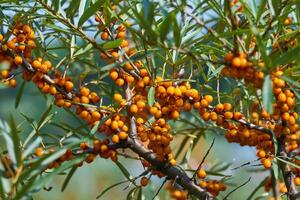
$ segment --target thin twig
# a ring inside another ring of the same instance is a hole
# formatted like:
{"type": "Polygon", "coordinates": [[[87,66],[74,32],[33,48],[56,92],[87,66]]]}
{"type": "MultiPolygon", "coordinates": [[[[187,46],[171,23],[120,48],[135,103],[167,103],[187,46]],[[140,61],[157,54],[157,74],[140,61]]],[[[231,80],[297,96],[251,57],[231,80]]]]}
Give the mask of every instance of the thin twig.
{"type": "Polygon", "coordinates": [[[193,175],[191,179],[192,180],[196,181],[195,180],[197,172],[198,171],[199,171],[202,165],[209,154],[215,142],[215,138],[213,138],[213,140],[209,148],[204,156],[201,161],[193,175]]]}
{"type": "Polygon", "coordinates": [[[227,199],[230,195],[236,191],[250,182],[251,178],[250,176],[249,178],[246,182],[242,183],[242,184],[231,191],[223,198],[223,200],[227,200],[227,199]]]}

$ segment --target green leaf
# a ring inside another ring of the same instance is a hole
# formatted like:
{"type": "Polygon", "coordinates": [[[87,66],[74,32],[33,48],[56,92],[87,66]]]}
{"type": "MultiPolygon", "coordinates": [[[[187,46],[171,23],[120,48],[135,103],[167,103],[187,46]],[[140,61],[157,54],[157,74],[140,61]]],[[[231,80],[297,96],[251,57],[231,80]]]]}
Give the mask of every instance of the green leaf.
{"type": "Polygon", "coordinates": [[[300,46],[296,46],[298,47],[293,48],[285,53],[280,52],[279,56],[278,54],[277,54],[271,57],[274,61],[273,60],[274,66],[276,66],[290,63],[294,61],[300,61],[300,46]]]}
{"type": "Polygon", "coordinates": [[[252,26],[251,30],[255,36],[256,38],[257,43],[259,51],[261,55],[261,57],[266,66],[267,69],[269,69],[275,66],[272,64],[272,60],[270,58],[267,54],[266,44],[264,42],[261,35],[260,36],[259,30],[253,27],[252,26]]]}
{"type": "MultiPolygon", "coordinates": [[[[119,168],[125,177],[130,181],[131,181],[131,177],[130,174],[126,168],[118,161],[115,162],[115,163],[119,168]]],[[[135,185],[135,184],[133,181],[132,183],[135,185]]]]}
{"type": "Polygon", "coordinates": [[[155,89],[152,85],[152,88],[151,86],[148,92],[148,105],[151,106],[155,103],[155,89]]]}
{"type": "Polygon", "coordinates": [[[276,180],[278,180],[279,170],[278,162],[276,158],[274,158],[272,164],[272,170],[273,168],[272,173],[274,173],[274,176],[276,180]]]}
{"type": "Polygon", "coordinates": [[[262,91],[262,95],[263,105],[267,112],[272,114],[273,112],[273,95],[272,82],[269,74],[265,78],[263,85],[262,91]]]}
{"type": "Polygon", "coordinates": [[[26,84],[26,80],[25,82],[24,80],[19,90],[18,91],[15,102],[15,108],[18,108],[20,101],[23,95],[23,92],[26,84]]]}
{"type": "Polygon", "coordinates": [[[101,197],[107,192],[113,188],[122,184],[128,182],[127,179],[126,181],[122,181],[114,184],[110,186],[100,193],[96,198],[97,199],[99,199],[101,197]]]}
{"type": "Polygon", "coordinates": [[[80,0],[79,8],[78,15],[79,20],[83,14],[85,10],[86,4],[86,0],[80,0]]]}
{"type": "Polygon", "coordinates": [[[71,179],[78,167],[79,166],[73,166],[69,172],[62,186],[61,191],[62,193],[66,188],[71,179]]]}
{"type": "Polygon", "coordinates": [[[261,183],[257,185],[257,186],[251,193],[246,200],[252,200],[253,196],[257,193],[260,188],[263,187],[268,180],[269,177],[267,177],[262,181],[261,182],[261,183]]]}
{"type": "Polygon", "coordinates": [[[14,119],[12,115],[10,117],[10,121],[11,135],[13,143],[14,152],[16,160],[16,163],[18,167],[21,166],[22,162],[21,143],[18,133],[20,132],[17,129],[17,127],[14,119]]]}
{"type": "Polygon", "coordinates": [[[86,9],[84,13],[80,18],[78,22],[78,27],[81,27],[84,23],[85,22],[93,15],[98,11],[105,2],[104,0],[97,0],[94,4],[90,5],[90,6],[87,10],[86,9]]]}
{"type": "Polygon", "coordinates": [[[42,127],[44,124],[50,120],[49,117],[50,116],[52,116],[48,114],[51,112],[53,105],[51,104],[43,114],[38,123],[38,128],[42,127]]]}
{"type": "Polygon", "coordinates": [[[296,164],[285,160],[279,157],[277,157],[275,158],[282,162],[287,164],[298,169],[300,169],[300,166],[296,164]]]}
{"type": "Polygon", "coordinates": [[[57,175],[63,172],[73,166],[77,163],[82,161],[85,157],[84,155],[81,155],[72,160],[64,162],[61,166],[48,173],[42,175],[41,178],[37,179],[34,177],[33,176],[34,181],[29,184],[28,183],[31,179],[27,182],[27,187],[23,187],[17,194],[14,200],[17,200],[22,199],[30,192],[32,192],[40,190],[49,180],[53,179],[53,176],[57,175]]]}
{"type": "Polygon", "coordinates": [[[160,38],[162,42],[165,40],[171,25],[171,14],[169,14],[162,22],[159,26],[158,29],[159,34],[160,32],[160,38]]]}
{"type": "Polygon", "coordinates": [[[102,47],[105,49],[110,49],[119,47],[122,43],[123,39],[119,38],[119,39],[111,41],[104,43],[102,47]]]}

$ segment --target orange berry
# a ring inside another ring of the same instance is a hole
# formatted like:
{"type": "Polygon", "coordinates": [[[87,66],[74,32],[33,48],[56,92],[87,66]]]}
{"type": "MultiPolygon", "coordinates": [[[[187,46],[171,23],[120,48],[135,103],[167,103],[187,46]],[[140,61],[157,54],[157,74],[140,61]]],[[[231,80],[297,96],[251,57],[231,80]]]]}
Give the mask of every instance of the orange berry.
{"type": "Polygon", "coordinates": [[[115,143],[119,143],[119,136],[115,134],[115,135],[112,136],[112,142],[115,143]]]}
{"type": "Polygon", "coordinates": [[[176,164],[176,160],[174,159],[172,159],[169,161],[170,165],[175,166],[176,164]]]}
{"type": "Polygon", "coordinates": [[[73,90],[74,86],[74,84],[70,81],[66,81],[64,85],[65,89],[69,92],[73,90]]]}
{"type": "Polygon", "coordinates": [[[15,56],[14,61],[15,64],[18,65],[22,64],[23,60],[22,61],[22,57],[19,56],[15,56]]]}
{"type": "Polygon", "coordinates": [[[296,177],[294,180],[296,186],[300,186],[300,177],[296,177]]]}
{"type": "Polygon", "coordinates": [[[224,105],[222,104],[217,104],[215,108],[216,111],[220,113],[221,112],[224,110],[224,105]]]}
{"type": "Polygon", "coordinates": [[[17,85],[17,81],[15,79],[11,79],[10,81],[9,79],[9,86],[15,88],[17,85]]]}
{"type": "Polygon", "coordinates": [[[234,119],[236,120],[240,120],[242,118],[242,114],[239,112],[234,112],[234,119]]]}
{"type": "Polygon", "coordinates": [[[35,60],[32,62],[32,66],[35,68],[40,68],[41,66],[41,62],[37,61],[39,60],[35,60]]]}
{"type": "Polygon", "coordinates": [[[115,93],[114,96],[114,100],[118,102],[119,102],[123,99],[121,94],[117,93],[115,93]]]}
{"type": "Polygon", "coordinates": [[[224,113],[224,118],[227,119],[232,119],[233,117],[233,113],[228,111],[224,113]]]}
{"type": "Polygon", "coordinates": [[[175,91],[175,88],[173,86],[169,86],[167,89],[167,94],[172,95],[174,95],[175,91]]]}
{"type": "Polygon", "coordinates": [[[81,103],[85,104],[89,104],[90,101],[88,97],[84,96],[81,96],[80,101],[81,103]]]}
{"type": "Polygon", "coordinates": [[[116,71],[111,71],[110,74],[110,78],[113,80],[117,80],[118,76],[118,72],[116,71]]]}
{"type": "Polygon", "coordinates": [[[40,157],[44,155],[44,151],[42,147],[38,147],[37,149],[36,147],[35,154],[36,156],[40,157]]]}
{"type": "Polygon", "coordinates": [[[208,103],[209,104],[213,102],[213,97],[210,95],[205,95],[204,98],[208,103]]]}
{"type": "Polygon", "coordinates": [[[90,90],[88,88],[84,87],[83,87],[81,88],[80,89],[80,94],[83,96],[88,96],[90,94],[90,90]]]}
{"type": "Polygon", "coordinates": [[[174,110],[171,114],[171,118],[175,120],[179,118],[180,114],[177,110],[174,110]]]}
{"type": "Polygon", "coordinates": [[[101,33],[101,39],[103,40],[107,40],[109,35],[108,34],[108,33],[104,31],[104,32],[101,33]]]}
{"type": "Polygon", "coordinates": [[[231,53],[227,53],[224,57],[224,61],[227,62],[231,62],[234,57],[235,56],[231,53]]]}
{"type": "Polygon", "coordinates": [[[262,158],[262,163],[265,168],[267,169],[271,168],[272,164],[272,163],[271,159],[267,158],[263,159],[262,158]]]}
{"type": "Polygon", "coordinates": [[[148,183],[149,181],[147,177],[142,177],[140,181],[141,186],[143,186],[144,188],[144,186],[148,185],[148,183]]]}
{"type": "Polygon", "coordinates": [[[93,120],[97,121],[97,120],[101,119],[101,114],[97,111],[92,111],[91,113],[93,120]]]}
{"type": "Polygon", "coordinates": [[[119,78],[116,80],[116,84],[121,87],[122,86],[123,86],[125,82],[123,78],[119,78]]]}
{"type": "Polygon", "coordinates": [[[197,171],[197,174],[198,178],[203,179],[206,177],[206,173],[205,170],[201,169],[197,171]]]}
{"type": "Polygon", "coordinates": [[[119,58],[119,54],[116,52],[112,52],[111,54],[114,59],[118,59],[119,58]]]}
{"type": "Polygon", "coordinates": [[[260,158],[265,158],[266,156],[266,152],[264,150],[260,150],[257,152],[257,156],[260,158]]]}
{"type": "Polygon", "coordinates": [[[238,67],[237,68],[241,66],[241,59],[238,57],[234,57],[236,58],[233,58],[232,62],[232,66],[234,67],[238,67]]]}
{"type": "Polygon", "coordinates": [[[279,102],[286,102],[286,98],[287,99],[285,94],[282,92],[278,95],[278,98],[279,102]]]}
{"type": "Polygon", "coordinates": [[[130,107],[130,112],[133,113],[137,113],[138,112],[138,108],[136,104],[132,104],[130,107]]]}
{"type": "Polygon", "coordinates": [[[122,131],[118,133],[119,138],[122,140],[123,140],[127,139],[128,135],[126,132],[122,131]]]}

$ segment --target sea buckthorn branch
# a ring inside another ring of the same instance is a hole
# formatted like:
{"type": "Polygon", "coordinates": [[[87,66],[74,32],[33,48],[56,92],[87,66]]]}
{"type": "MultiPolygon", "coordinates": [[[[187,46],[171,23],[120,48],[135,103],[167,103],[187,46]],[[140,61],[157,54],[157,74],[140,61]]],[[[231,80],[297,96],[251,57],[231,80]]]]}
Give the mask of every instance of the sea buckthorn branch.
{"type": "MultiPolygon", "coordinates": [[[[283,162],[279,161],[278,165],[283,176],[284,182],[287,188],[287,193],[286,193],[289,199],[290,198],[292,200],[297,200],[298,198],[299,193],[296,187],[294,180],[295,176],[289,165],[283,162]]],[[[288,156],[286,151],[285,144],[285,137],[283,134],[277,141],[278,145],[278,149],[277,156],[287,157],[288,156]]]]}
{"type": "MultiPolygon", "coordinates": [[[[25,68],[28,72],[35,73],[37,72],[37,70],[33,68],[31,64],[26,60],[22,54],[17,54],[15,53],[11,50],[6,47],[2,47],[4,46],[2,44],[0,47],[8,56],[14,57],[18,55],[19,56],[23,59],[22,60],[21,66],[25,68]]],[[[47,74],[43,74],[43,77],[44,81],[51,85],[55,86],[57,90],[67,98],[67,99],[72,100],[72,96],[73,96],[71,92],[68,92],[63,89],[57,85],[53,79],[47,74]]]]}
{"type": "MultiPolygon", "coordinates": [[[[167,176],[170,179],[176,179],[176,182],[191,193],[200,198],[205,199],[214,199],[211,195],[203,189],[191,181],[186,173],[176,167],[166,163],[166,162],[158,160],[153,152],[146,149],[142,144],[134,142],[134,140],[128,137],[128,141],[121,142],[117,144],[107,144],[107,148],[111,150],[116,150],[122,148],[129,148],[143,158],[153,165],[154,167],[158,166],[157,169],[167,176]]],[[[86,162],[88,163],[92,162],[97,153],[98,155],[99,149],[95,147],[93,148],[87,148],[82,151],[68,151],[60,158],[51,165],[50,168],[59,166],[57,165],[62,162],[69,159],[72,159],[72,155],[73,156],[84,154],[88,154],[86,158],[86,162]]],[[[66,91],[58,85],[55,82],[48,74],[43,74],[43,79],[48,83],[57,87],[57,90],[69,99],[72,100],[73,96],[71,92],[66,91]]],[[[37,70],[22,56],[22,60],[21,66],[26,70],[32,73],[37,73],[37,70]]],[[[136,123],[134,117],[132,117],[131,126],[131,134],[136,135],[136,123]]],[[[130,103],[132,96],[131,91],[129,86],[125,87],[128,90],[127,99],[130,103]]],[[[11,50],[7,49],[5,53],[12,57],[14,57],[18,55],[11,50]]],[[[37,148],[36,153],[39,157],[43,155],[43,150],[37,148]]]]}
{"type": "Polygon", "coordinates": [[[186,173],[175,166],[173,166],[165,162],[162,162],[157,159],[155,153],[146,149],[144,146],[137,141],[135,141],[130,138],[129,137],[125,143],[125,145],[130,149],[141,157],[142,157],[158,170],[165,174],[169,179],[174,180],[180,185],[198,198],[204,200],[210,200],[215,199],[214,197],[205,190],[200,187],[194,183],[186,173]]]}

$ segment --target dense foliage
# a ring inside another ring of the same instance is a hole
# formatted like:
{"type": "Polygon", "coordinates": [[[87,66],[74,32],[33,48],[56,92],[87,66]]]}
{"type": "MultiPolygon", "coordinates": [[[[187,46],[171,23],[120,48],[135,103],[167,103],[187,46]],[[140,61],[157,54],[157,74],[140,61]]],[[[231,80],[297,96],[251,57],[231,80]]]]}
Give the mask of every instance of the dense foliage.
{"type": "MultiPolygon", "coordinates": [[[[257,152],[257,160],[246,163],[237,163],[240,167],[249,166],[257,170],[270,171],[265,179],[249,192],[248,198],[288,199],[295,200],[300,198],[299,188],[300,184],[300,157],[299,100],[300,96],[299,71],[300,46],[298,45],[300,12],[300,2],[296,0],[208,0],[144,1],[76,0],[1,0],[0,9],[1,20],[0,73],[2,89],[18,87],[15,102],[16,110],[22,105],[22,97],[26,91],[26,85],[33,85],[50,105],[38,120],[31,118],[29,113],[7,113],[7,119],[0,120],[1,146],[0,191],[2,199],[32,199],[34,194],[42,189],[47,190],[46,183],[57,175],[67,174],[61,190],[66,188],[76,170],[97,159],[109,159],[118,166],[127,179],[104,189],[98,198],[114,187],[126,183],[130,189],[126,199],[164,199],[159,194],[161,190],[167,190],[173,199],[227,199],[250,181],[250,179],[231,187],[230,180],[236,178],[223,174],[225,170],[233,166],[210,166],[204,162],[214,147],[214,140],[204,154],[197,157],[197,167],[189,163],[190,156],[200,139],[213,132],[222,136],[227,142],[255,148],[257,152]],[[58,112],[66,112],[78,121],[79,127],[73,127],[65,122],[52,122],[56,114],[52,112],[54,105],[61,108],[58,112]],[[119,158],[133,160],[143,166],[143,172],[134,178],[119,158]],[[154,176],[162,179],[162,185],[154,184],[157,192],[150,197],[144,193],[154,176]],[[51,126],[56,134],[45,133],[42,129],[51,126]],[[20,114],[24,120],[20,122],[14,118],[20,114]]],[[[254,173],[249,170],[249,177],[254,173]]]]}

